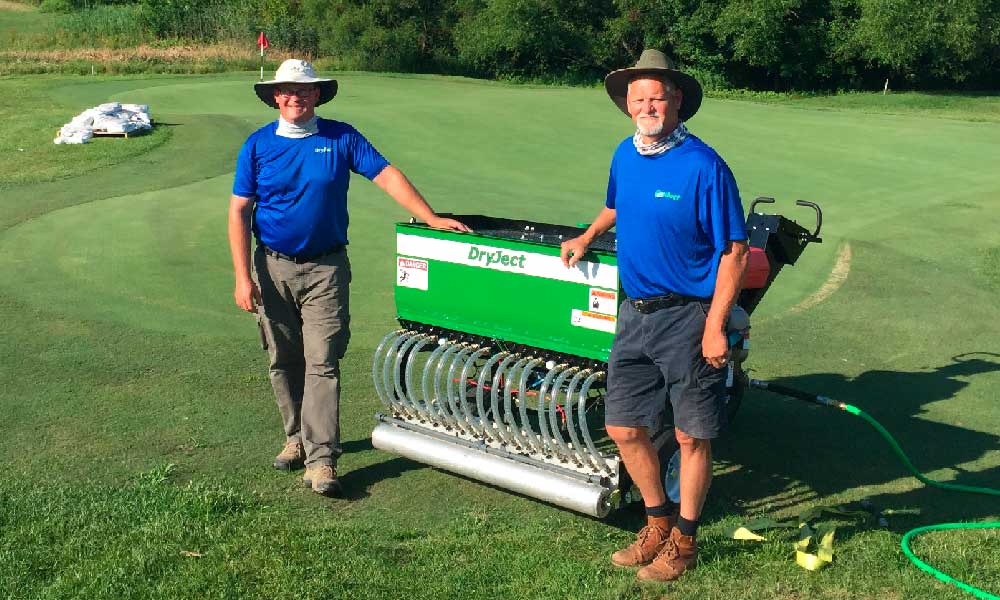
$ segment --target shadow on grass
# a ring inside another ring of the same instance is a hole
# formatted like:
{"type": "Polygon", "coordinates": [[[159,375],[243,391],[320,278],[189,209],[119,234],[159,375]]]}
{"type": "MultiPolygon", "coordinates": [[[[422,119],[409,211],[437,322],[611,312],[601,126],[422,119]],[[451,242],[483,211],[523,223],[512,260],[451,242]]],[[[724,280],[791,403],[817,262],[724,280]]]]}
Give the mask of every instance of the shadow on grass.
{"type": "MultiPolygon", "coordinates": [[[[373,485],[381,481],[398,477],[404,473],[409,471],[427,468],[427,466],[404,458],[394,458],[342,473],[339,477],[343,487],[343,500],[356,501],[364,499],[370,496],[370,490],[373,485]]],[[[370,438],[347,441],[341,445],[344,454],[370,451],[374,449],[370,438]]]]}
{"type": "Polygon", "coordinates": [[[370,438],[363,438],[361,439],[347,441],[342,443],[341,447],[343,454],[350,454],[369,451],[374,449],[370,438]]]}
{"type": "MultiPolygon", "coordinates": [[[[886,441],[865,422],[850,414],[760,392],[749,393],[730,433],[716,443],[717,473],[706,511],[710,518],[733,512],[754,513],[793,510],[799,505],[865,486],[883,484],[911,476],[886,441]]],[[[1000,467],[978,472],[960,472],[955,466],[975,462],[1000,445],[1000,436],[970,428],[979,425],[977,407],[967,409],[967,420],[946,424],[920,418],[927,404],[951,399],[969,383],[959,379],[1000,370],[1000,361],[994,353],[978,352],[955,357],[950,365],[913,372],[870,370],[852,379],[836,373],[820,373],[782,379],[775,382],[858,406],[882,424],[893,435],[916,468],[924,474],[945,469],[927,477],[978,487],[997,486],[1000,467]]],[[[925,516],[906,520],[924,522],[928,513],[935,519],[973,519],[998,514],[996,498],[923,487],[906,492],[874,496],[871,501],[885,508],[922,508],[925,516]]]]}

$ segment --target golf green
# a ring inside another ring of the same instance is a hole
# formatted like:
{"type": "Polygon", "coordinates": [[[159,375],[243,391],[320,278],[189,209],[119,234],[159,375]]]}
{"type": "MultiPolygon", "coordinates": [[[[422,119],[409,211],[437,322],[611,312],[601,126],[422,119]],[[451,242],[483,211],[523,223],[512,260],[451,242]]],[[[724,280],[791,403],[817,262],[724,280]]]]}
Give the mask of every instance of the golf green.
{"type": "MultiPolygon", "coordinates": [[[[408,216],[372,184],[355,176],[351,186],[352,340],[344,366],[344,482],[355,489],[347,500],[323,500],[301,490],[296,478],[269,470],[282,437],[252,319],[232,303],[232,273],[226,236],[226,213],[236,153],[248,133],[277,115],[251,92],[255,75],[46,80],[41,89],[71,115],[110,100],[148,104],[167,139],[139,156],[93,172],[0,189],[0,334],[8,341],[0,351],[0,407],[6,419],[0,449],[13,483],[41,470],[76,485],[119,485],[138,472],[174,464],[185,482],[211,482],[256,494],[282,514],[314,519],[322,543],[370,559],[408,565],[376,595],[390,596],[393,585],[421,579],[421,568],[440,575],[434,596],[465,589],[472,597],[508,596],[637,597],[627,576],[601,567],[581,579],[581,565],[596,564],[628,536],[635,519],[600,523],[375,451],[367,441],[379,406],[371,382],[371,355],[378,340],[393,327],[394,222],[408,216]],[[500,566],[462,563],[482,536],[520,556],[500,566]],[[520,587],[476,588],[477,577],[497,582],[515,569],[520,587]],[[547,557],[575,553],[559,536],[583,549],[565,563],[537,565],[547,557]],[[353,537],[399,532],[371,547],[353,537]],[[444,545],[431,551],[412,541],[425,537],[444,545]],[[555,583],[535,581],[532,568],[555,583]]],[[[750,360],[751,373],[857,404],[886,424],[920,468],[936,478],[989,486],[1000,468],[1000,413],[994,404],[1000,380],[996,323],[1000,320],[1000,172],[995,167],[1000,125],[903,114],[880,114],[708,99],[688,127],[720,152],[734,171],[747,208],[757,195],[778,200],[764,207],[812,227],[813,211],[794,205],[796,198],[814,201],[824,208],[823,243],[811,245],[796,265],[784,269],[754,315],[750,360]]],[[[410,177],[438,211],[485,214],[566,224],[589,221],[602,207],[611,152],[632,126],[599,89],[504,85],[457,78],[343,73],[338,96],[318,113],[353,124],[410,177]]],[[[706,512],[706,566],[681,582],[683,593],[735,598],[744,592],[738,572],[762,569],[754,597],[815,596],[817,583],[799,579],[783,545],[759,554],[723,543],[720,530],[747,515],[797,513],[801,507],[875,497],[888,507],[923,506],[928,519],[995,518],[996,507],[975,499],[937,496],[906,475],[876,435],[844,414],[828,414],[752,392],[728,435],[716,443],[716,479],[706,512]]],[[[843,579],[826,579],[833,594],[880,597],[887,586],[924,598],[939,589],[893,571],[887,584],[870,573],[872,562],[896,559],[889,532],[860,532],[844,542],[843,579]]],[[[294,558],[294,568],[277,565],[253,540],[252,527],[240,522],[229,535],[252,545],[247,565],[266,565],[278,582],[309,568],[294,558]]],[[[167,569],[177,586],[190,571],[209,579],[209,566],[167,569]]],[[[217,560],[239,563],[239,550],[218,542],[217,560]]],[[[270,521],[267,536],[290,535],[270,521]]],[[[490,290],[468,289],[469,296],[489,296],[490,290]]],[[[333,595],[359,588],[330,586],[333,595]]]]}

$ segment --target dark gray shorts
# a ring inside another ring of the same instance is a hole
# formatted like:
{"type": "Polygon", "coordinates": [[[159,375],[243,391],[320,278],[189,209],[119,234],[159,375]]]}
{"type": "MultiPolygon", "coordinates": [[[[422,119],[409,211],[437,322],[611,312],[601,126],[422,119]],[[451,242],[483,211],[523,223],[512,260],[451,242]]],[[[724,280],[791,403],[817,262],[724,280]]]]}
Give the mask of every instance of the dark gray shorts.
{"type": "Polygon", "coordinates": [[[708,306],[698,302],[662,309],[649,314],[641,314],[627,301],[622,303],[618,317],[617,330],[609,360],[605,421],[607,425],[654,428],[660,420],[668,398],[673,410],[674,426],[693,438],[710,439],[718,437],[726,425],[726,369],[715,369],[704,360],[701,346],[708,306]]]}

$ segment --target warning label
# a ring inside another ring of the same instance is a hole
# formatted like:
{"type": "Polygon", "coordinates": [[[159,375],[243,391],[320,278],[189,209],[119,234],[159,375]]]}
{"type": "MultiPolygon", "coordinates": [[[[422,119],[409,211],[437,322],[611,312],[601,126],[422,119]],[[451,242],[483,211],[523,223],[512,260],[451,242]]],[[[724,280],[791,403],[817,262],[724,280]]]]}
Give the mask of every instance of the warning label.
{"type": "Polygon", "coordinates": [[[571,325],[590,329],[614,334],[616,327],[616,317],[595,312],[572,309],[571,325]]]}
{"type": "Polygon", "coordinates": [[[594,312],[600,313],[613,316],[617,314],[618,303],[617,292],[609,290],[597,288],[590,288],[589,295],[588,310],[594,312]]]}
{"type": "Polygon", "coordinates": [[[401,257],[397,257],[397,285],[403,287],[418,289],[426,291],[428,288],[428,262],[424,260],[414,259],[401,257]]]}

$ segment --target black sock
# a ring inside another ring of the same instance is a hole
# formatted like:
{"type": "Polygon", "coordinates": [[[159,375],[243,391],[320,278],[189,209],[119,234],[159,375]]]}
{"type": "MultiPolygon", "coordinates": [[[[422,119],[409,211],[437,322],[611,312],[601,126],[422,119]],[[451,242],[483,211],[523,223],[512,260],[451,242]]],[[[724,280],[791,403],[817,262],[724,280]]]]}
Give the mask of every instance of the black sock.
{"type": "Polygon", "coordinates": [[[652,507],[645,507],[647,516],[653,517],[664,518],[672,515],[677,512],[677,505],[672,502],[668,499],[663,504],[652,507]]]}
{"type": "Polygon", "coordinates": [[[677,527],[682,535],[687,536],[695,536],[699,522],[696,520],[692,521],[680,516],[677,523],[677,527]]]}

